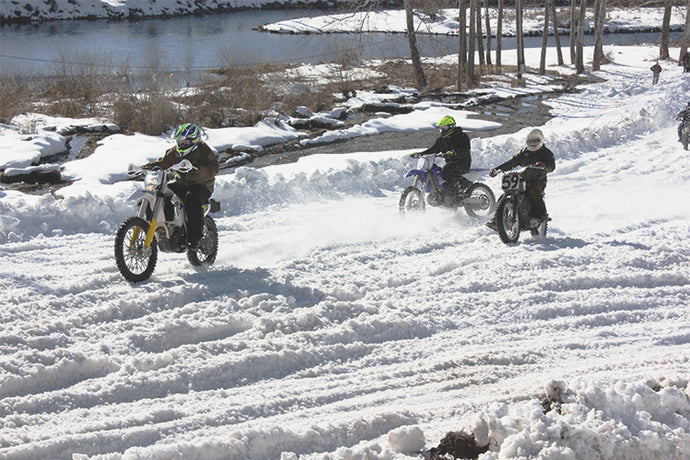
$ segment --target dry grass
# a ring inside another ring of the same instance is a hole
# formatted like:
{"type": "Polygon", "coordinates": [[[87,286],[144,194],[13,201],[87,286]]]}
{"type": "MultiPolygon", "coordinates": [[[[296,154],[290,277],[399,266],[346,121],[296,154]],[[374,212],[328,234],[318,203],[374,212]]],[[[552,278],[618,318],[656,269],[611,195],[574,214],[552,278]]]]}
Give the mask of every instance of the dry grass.
{"type": "MultiPolygon", "coordinates": [[[[382,75],[378,77],[366,76],[354,72],[361,64],[355,54],[342,53],[339,59],[330,66],[335,69],[327,81],[313,82],[299,76],[287,77],[288,66],[272,66],[250,67],[228,63],[219,71],[191,90],[184,93],[177,90],[181,85],[174,73],[161,68],[146,76],[133,78],[126,64],[114,67],[119,71],[103,74],[103,67],[114,68],[94,58],[94,65],[83,66],[89,57],[65,58],[55,77],[30,82],[26,79],[0,78],[0,122],[7,122],[15,115],[33,110],[52,115],[69,117],[98,116],[113,122],[125,131],[158,135],[185,121],[191,121],[209,128],[236,126],[251,126],[267,116],[277,113],[292,114],[297,106],[306,106],[316,112],[325,111],[333,107],[340,95],[348,95],[360,90],[371,90],[390,85],[410,87],[415,85],[414,73],[409,60],[389,60],[372,69],[382,75]]],[[[424,70],[430,83],[428,91],[453,91],[457,83],[457,67],[451,64],[443,65],[425,63],[424,70]]],[[[477,68],[477,81],[496,70],[492,67],[477,68]]]]}

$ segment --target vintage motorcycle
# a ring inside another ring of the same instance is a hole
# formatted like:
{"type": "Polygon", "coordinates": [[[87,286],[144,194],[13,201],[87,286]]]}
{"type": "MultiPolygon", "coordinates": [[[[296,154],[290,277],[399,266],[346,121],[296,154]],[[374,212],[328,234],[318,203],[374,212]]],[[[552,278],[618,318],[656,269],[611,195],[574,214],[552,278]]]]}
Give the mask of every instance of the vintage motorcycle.
{"type": "Polygon", "coordinates": [[[131,178],[144,177],[144,187],[134,192],[129,199],[136,200],[139,215],[127,219],[123,222],[116,233],[114,249],[117,267],[125,279],[136,282],[148,279],[155,268],[158,251],[180,253],[186,252],[188,260],[193,266],[210,265],[215,262],[218,249],[218,235],[216,225],[209,213],[220,211],[220,203],[212,199],[202,205],[204,218],[202,236],[197,250],[187,247],[184,203],[168,188],[168,181],[174,172],[185,173],[195,169],[187,158],[165,170],[160,169],[147,171],[135,165],[129,165],[128,174],[131,178]]]}
{"type": "Polygon", "coordinates": [[[534,166],[530,166],[520,171],[512,171],[503,175],[501,184],[503,192],[497,203],[494,220],[487,225],[492,229],[495,223],[495,229],[504,243],[509,244],[517,242],[521,231],[530,231],[533,236],[546,236],[549,218],[538,222],[536,226],[530,226],[529,207],[529,202],[525,192],[527,184],[523,172],[531,168],[542,169],[534,166]]]}
{"type": "MultiPolygon", "coordinates": [[[[413,185],[409,186],[402,192],[399,202],[399,208],[401,213],[424,210],[426,204],[436,207],[444,207],[452,209],[464,208],[468,215],[472,217],[487,217],[494,213],[496,204],[494,192],[486,185],[479,182],[473,182],[461,191],[461,196],[449,196],[443,191],[444,181],[441,174],[442,167],[438,164],[443,157],[437,152],[419,157],[417,167],[407,172],[405,177],[414,177],[413,185]]],[[[472,177],[472,172],[462,176],[467,177],[472,177]]]]}

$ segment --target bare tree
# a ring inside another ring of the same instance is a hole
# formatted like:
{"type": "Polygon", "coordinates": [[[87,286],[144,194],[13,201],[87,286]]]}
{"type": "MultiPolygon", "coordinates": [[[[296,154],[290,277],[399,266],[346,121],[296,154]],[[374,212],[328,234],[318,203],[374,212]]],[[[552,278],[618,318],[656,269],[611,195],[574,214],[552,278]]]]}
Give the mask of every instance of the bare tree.
{"type": "Polygon", "coordinates": [[[421,60],[416,40],[416,35],[414,25],[414,15],[411,3],[411,0],[404,0],[404,4],[406,16],[406,31],[410,49],[410,53],[416,81],[418,88],[423,90],[427,85],[426,78],[422,67],[421,60]]]}
{"type": "Polygon", "coordinates": [[[517,57],[518,77],[520,78],[525,71],[524,41],[523,32],[523,22],[522,17],[523,13],[522,8],[522,0],[515,0],[516,18],[517,49],[517,57]]]}
{"type": "Polygon", "coordinates": [[[469,35],[468,40],[467,81],[472,85],[476,84],[474,56],[475,54],[476,30],[476,24],[475,17],[476,5],[478,0],[469,0],[470,7],[469,16],[469,35]]]}
{"type": "Polygon", "coordinates": [[[671,0],[664,0],[664,13],[662,23],[661,37],[660,48],[660,59],[665,59],[669,58],[669,36],[671,16],[672,8],[672,4],[671,0]]]}
{"type": "Polygon", "coordinates": [[[682,37],[680,47],[679,61],[683,61],[682,60],[687,50],[690,43],[690,0],[687,0],[686,7],[686,12],[685,23],[682,37]]]}
{"type": "Polygon", "coordinates": [[[578,0],[571,0],[570,7],[570,24],[569,29],[570,51],[570,59],[571,65],[576,64],[576,33],[578,26],[577,22],[579,15],[577,14],[578,6],[578,0]]]}
{"type": "Polygon", "coordinates": [[[544,22],[542,44],[540,61],[539,74],[544,76],[546,67],[546,54],[548,42],[549,16],[549,0],[544,0],[544,22]]]}
{"type": "Polygon", "coordinates": [[[564,63],[559,32],[560,26],[554,0],[547,0],[550,6],[553,20],[552,20],[557,53],[558,65],[562,66],[564,63]]]}
{"type": "Polygon", "coordinates": [[[594,32],[595,38],[592,70],[600,70],[600,66],[604,62],[603,43],[602,45],[604,24],[606,15],[606,6],[607,0],[596,0],[595,3],[594,32]]]}
{"type": "Polygon", "coordinates": [[[502,24],[503,20],[504,0],[498,0],[498,8],[497,27],[496,36],[497,40],[496,47],[496,64],[497,72],[501,73],[501,68],[502,36],[502,24]]]}
{"type": "Polygon", "coordinates": [[[458,0],[458,63],[457,86],[458,91],[462,91],[465,74],[465,69],[467,65],[467,42],[466,19],[466,8],[467,10],[466,0],[458,0]]]}
{"type": "Polygon", "coordinates": [[[483,30],[481,18],[481,0],[476,0],[476,6],[475,10],[476,14],[476,23],[477,49],[479,57],[479,63],[482,68],[485,64],[485,60],[483,38],[483,30]]]}
{"type": "Polygon", "coordinates": [[[492,66],[491,51],[492,47],[490,17],[489,0],[484,0],[485,8],[485,19],[486,41],[486,62],[488,66],[492,66]]]}
{"type": "Polygon", "coordinates": [[[586,9],[586,0],[580,0],[578,19],[577,39],[576,54],[576,73],[582,73],[585,71],[584,62],[584,29],[586,9]]]}

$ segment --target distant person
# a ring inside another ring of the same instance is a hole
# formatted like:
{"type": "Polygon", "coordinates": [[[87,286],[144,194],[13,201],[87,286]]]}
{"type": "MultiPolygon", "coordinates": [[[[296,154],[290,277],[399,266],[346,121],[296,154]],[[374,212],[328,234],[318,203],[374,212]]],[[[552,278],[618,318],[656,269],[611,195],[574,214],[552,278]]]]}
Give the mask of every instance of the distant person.
{"type": "Polygon", "coordinates": [[[175,181],[167,185],[184,203],[187,222],[187,239],[188,249],[197,250],[202,235],[203,227],[203,218],[202,205],[208,201],[214,189],[215,177],[219,170],[219,163],[214,153],[208,145],[201,140],[201,130],[196,124],[186,123],[177,128],[172,137],[176,141],[176,145],[165,152],[164,156],[157,160],[143,165],[142,168],[149,169],[156,167],[166,169],[185,159],[189,160],[195,168],[187,173],[178,173],[175,181]]]}
{"type": "Polygon", "coordinates": [[[654,65],[650,67],[651,72],[652,70],[653,76],[653,85],[655,85],[658,83],[660,74],[662,70],[662,68],[657,61],[654,65]]]}
{"type": "MultiPolygon", "coordinates": [[[[543,221],[549,220],[544,199],[544,193],[547,183],[547,174],[555,170],[555,160],[553,152],[544,145],[544,135],[540,129],[532,129],[526,137],[526,146],[510,159],[490,171],[489,176],[494,177],[501,171],[508,171],[518,166],[531,167],[525,170],[522,175],[526,182],[526,196],[529,201],[530,228],[536,228],[543,221]]],[[[495,230],[497,225],[494,219],[486,225],[495,230]]]]}
{"type": "Polygon", "coordinates": [[[444,186],[444,194],[451,199],[454,200],[460,197],[462,191],[473,183],[462,176],[469,171],[471,166],[471,156],[470,152],[471,146],[470,139],[461,127],[457,126],[454,117],[446,115],[435,126],[439,129],[440,135],[431,147],[422,152],[412,154],[413,157],[418,157],[429,154],[436,153],[441,153],[447,162],[440,173],[446,183],[444,186]]]}
{"type": "Polygon", "coordinates": [[[683,67],[683,73],[687,73],[690,72],[690,54],[686,49],[680,59],[680,63],[683,67]]]}
{"type": "Polygon", "coordinates": [[[681,137],[683,126],[690,125],[690,102],[688,102],[685,109],[680,112],[676,117],[676,120],[682,122],[678,126],[677,130],[678,136],[678,140],[681,141],[681,137]]]}

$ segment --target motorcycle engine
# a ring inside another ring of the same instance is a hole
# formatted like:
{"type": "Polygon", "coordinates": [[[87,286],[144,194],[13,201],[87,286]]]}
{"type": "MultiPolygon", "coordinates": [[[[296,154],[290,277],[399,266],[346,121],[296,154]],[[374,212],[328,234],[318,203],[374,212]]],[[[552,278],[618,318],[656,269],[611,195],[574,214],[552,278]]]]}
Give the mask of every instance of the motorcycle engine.
{"type": "Polygon", "coordinates": [[[427,197],[427,203],[431,206],[441,206],[443,203],[443,196],[441,193],[437,192],[431,192],[427,197]]]}
{"type": "Polygon", "coordinates": [[[166,238],[162,231],[158,238],[158,245],[161,251],[166,252],[173,252],[180,253],[186,251],[186,237],[184,229],[179,227],[174,227],[170,238],[166,238]]]}

